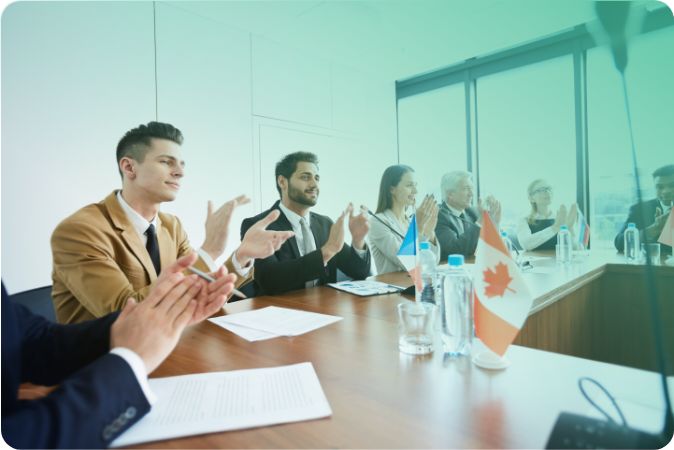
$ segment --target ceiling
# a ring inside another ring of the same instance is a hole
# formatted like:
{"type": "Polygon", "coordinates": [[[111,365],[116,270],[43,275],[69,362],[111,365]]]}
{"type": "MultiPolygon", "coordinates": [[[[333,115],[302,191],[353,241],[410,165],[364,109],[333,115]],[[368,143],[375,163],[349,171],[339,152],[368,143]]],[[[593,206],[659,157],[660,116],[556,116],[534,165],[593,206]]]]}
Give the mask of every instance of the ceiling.
{"type": "Polygon", "coordinates": [[[594,19],[593,2],[573,0],[418,0],[279,1],[201,1],[161,2],[216,21],[232,29],[251,32],[257,38],[265,38],[293,49],[366,72],[374,76],[390,79],[400,79],[547,35],[594,19]]]}

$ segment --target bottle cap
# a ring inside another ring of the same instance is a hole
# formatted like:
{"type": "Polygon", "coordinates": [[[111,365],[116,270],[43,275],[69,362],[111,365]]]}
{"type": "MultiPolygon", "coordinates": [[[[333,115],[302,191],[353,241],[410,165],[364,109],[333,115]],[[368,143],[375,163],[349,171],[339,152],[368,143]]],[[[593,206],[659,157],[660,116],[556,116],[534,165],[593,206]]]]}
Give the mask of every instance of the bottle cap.
{"type": "Polygon", "coordinates": [[[505,231],[501,231],[501,233],[500,233],[502,237],[507,237],[507,232],[505,231]]]}
{"type": "Polygon", "coordinates": [[[568,229],[567,225],[561,225],[560,227],[560,231],[565,230],[569,231],[568,230],[568,229]]]}
{"type": "Polygon", "coordinates": [[[448,265],[451,266],[462,266],[464,263],[464,256],[460,254],[451,254],[453,255],[448,255],[448,265]]]}
{"type": "Polygon", "coordinates": [[[424,242],[420,242],[419,246],[420,250],[429,250],[430,248],[430,243],[426,241],[422,241],[424,242]]]}
{"type": "Polygon", "coordinates": [[[635,225],[635,223],[631,222],[629,224],[628,222],[627,228],[633,228],[637,227],[635,225]]]}

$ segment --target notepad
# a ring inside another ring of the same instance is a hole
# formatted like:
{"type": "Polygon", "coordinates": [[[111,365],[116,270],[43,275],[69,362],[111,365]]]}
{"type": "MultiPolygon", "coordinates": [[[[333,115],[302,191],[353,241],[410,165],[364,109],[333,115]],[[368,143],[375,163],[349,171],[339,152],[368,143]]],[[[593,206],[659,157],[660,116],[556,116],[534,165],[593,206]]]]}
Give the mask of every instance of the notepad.
{"type": "Polygon", "coordinates": [[[406,288],[373,280],[360,280],[358,281],[344,281],[336,283],[327,283],[330,287],[359,296],[368,296],[388,294],[399,292],[406,288]]]}

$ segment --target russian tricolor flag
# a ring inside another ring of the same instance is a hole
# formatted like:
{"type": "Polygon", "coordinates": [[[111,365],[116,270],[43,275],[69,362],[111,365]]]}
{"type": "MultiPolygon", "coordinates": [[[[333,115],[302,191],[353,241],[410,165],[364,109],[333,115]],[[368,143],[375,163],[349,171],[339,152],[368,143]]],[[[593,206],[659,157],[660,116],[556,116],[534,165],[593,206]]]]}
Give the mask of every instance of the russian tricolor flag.
{"type": "Polygon", "coordinates": [[[422,287],[417,255],[418,253],[418,239],[416,217],[413,216],[404,239],[397,254],[398,258],[409,273],[417,290],[421,291],[422,287]]]}
{"type": "Polygon", "coordinates": [[[581,248],[587,249],[589,241],[590,233],[590,228],[585,218],[580,209],[576,207],[577,209],[577,217],[575,233],[578,240],[578,247],[581,248]]]}

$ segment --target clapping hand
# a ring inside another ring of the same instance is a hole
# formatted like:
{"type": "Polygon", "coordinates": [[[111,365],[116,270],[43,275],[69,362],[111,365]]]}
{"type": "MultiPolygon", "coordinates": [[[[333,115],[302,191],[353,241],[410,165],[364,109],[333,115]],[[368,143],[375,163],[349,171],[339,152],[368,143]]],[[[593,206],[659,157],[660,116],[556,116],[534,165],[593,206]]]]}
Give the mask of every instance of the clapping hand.
{"type": "Polygon", "coordinates": [[[569,230],[573,230],[577,220],[578,216],[578,209],[576,203],[574,203],[570,206],[566,219],[566,224],[569,230]]]}
{"type": "Polygon", "coordinates": [[[229,226],[232,215],[237,206],[249,203],[250,199],[246,195],[241,195],[225,203],[217,210],[213,211],[212,201],[208,201],[207,214],[205,225],[206,238],[201,248],[215,260],[223,253],[226,245],[229,230],[229,226]]]}
{"type": "Polygon", "coordinates": [[[251,259],[259,259],[268,257],[278,250],[285,241],[295,234],[291,231],[284,231],[266,230],[267,226],[277,220],[280,214],[279,210],[275,209],[248,229],[244,236],[240,246],[236,252],[237,259],[242,266],[247,266],[251,259]]]}
{"type": "Polygon", "coordinates": [[[567,218],[567,211],[565,206],[561,205],[558,210],[557,213],[555,220],[553,224],[554,229],[558,232],[560,229],[562,225],[566,224],[567,218]]]}
{"type": "Polygon", "coordinates": [[[324,265],[341,250],[344,244],[344,222],[347,211],[344,211],[332,225],[329,234],[328,239],[321,249],[324,265]]]}
{"type": "Polygon", "coordinates": [[[437,222],[439,209],[433,195],[426,195],[419,208],[417,208],[416,213],[417,223],[420,231],[420,235],[427,238],[433,242],[435,239],[435,229],[437,222]]]}
{"type": "Polygon", "coordinates": [[[352,243],[353,247],[359,250],[364,249],[366,236],[369,231],[369,222],[365,212],[367,209],[362,205],[359,214],[355,215],[353,213],[354,208],[352,202],[348,206],[346,211],[349,215],[349,219],[348,224],[350,232],[352,236],[352,243]]]}

